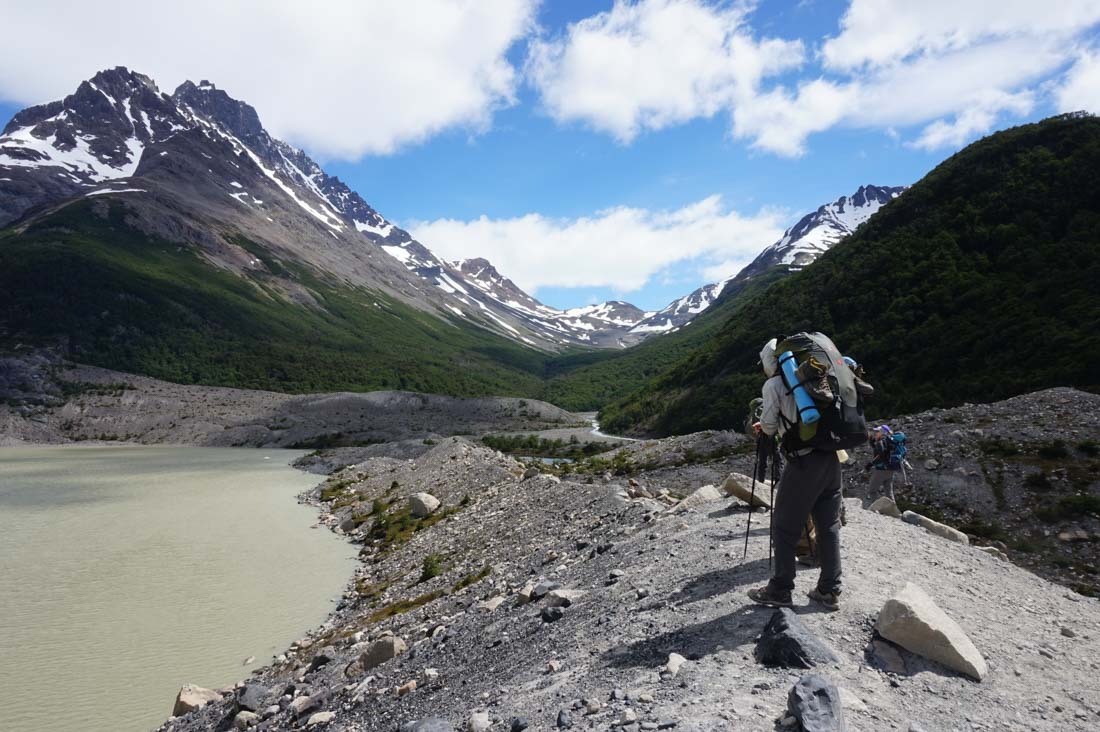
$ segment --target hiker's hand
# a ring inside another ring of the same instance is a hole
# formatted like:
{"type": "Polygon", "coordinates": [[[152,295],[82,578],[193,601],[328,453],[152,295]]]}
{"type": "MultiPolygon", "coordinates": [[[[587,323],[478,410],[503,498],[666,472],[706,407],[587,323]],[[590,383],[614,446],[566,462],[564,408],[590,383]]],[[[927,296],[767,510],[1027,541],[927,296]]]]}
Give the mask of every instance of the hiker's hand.
{"type": "Polygon", "coordinates": [[[755,422],[752,426],[754,433],[759,436],[762,432],[762,426],[761,422],[755,422]]]}

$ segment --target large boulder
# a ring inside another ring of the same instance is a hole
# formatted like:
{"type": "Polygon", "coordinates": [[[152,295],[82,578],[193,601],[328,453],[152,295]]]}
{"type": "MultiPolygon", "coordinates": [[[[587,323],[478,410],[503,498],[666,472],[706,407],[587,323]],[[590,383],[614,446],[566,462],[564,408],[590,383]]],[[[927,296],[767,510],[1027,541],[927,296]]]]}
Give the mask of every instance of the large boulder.
{"type": "Polygon", "coordinates": [[[884,638],[893,642],[911,652],[929,659],[980,681],[989,672],[985,660],[959,625],[943,612],[920,587],[909,582],[895,596],[888,600],[879,613],[874,629],[884,638]]]}
{"type": "Polygon", "coordinates": [[[440,507],[441,503],[437,498],[428,493],[421,492],[410,495],[408,499],[411,514],[415,517],[420,518],[424,518],[430,515],[440,507]]]}
{"type": "Polygon", "coordinates": [[[797,719],[803,732],[845,732],[847,728],[844,717],[841,696],[836,686],[828,679],[818,674],[806,674],[794,685],[788,695],[788,713],[797,719]]]}
{"type": "Polygon", "coordinates": [[[550,607],[569,607],[583,597],[587,593],[582,590],[554,589],[546,594],[545,604],[550,607]]]}
{"type": "Polygon", "coordinates": [[[686,497],[670,510],[675,512],[679,512],[698,508],[715,501],[721,500],[723,497],[719,490],[713,485],[704,485],[686,497]]]}
{"type": "Polygon", "coordinates": [[[216,691],[190,684],[182,686],[174,702],[172,716],[181,716],[198,709],[213,701],[221,700],[221,694],[216,691]]]}
{"type": "Polygon", "coordinates": [[[752,477],[737,473],[731,473],[724,482],[722,488],[727,495],[738,498],[753,507],[765,507],[770,508],[770,502],[768,498],[771,484],[767,481],[756,481],[754,489],[752,477]]]}
{"type": "Polygon", "coordinates": [[[361,668],[366,671],[404,653],[407,649],[407,645],[401,638],[394,636],[387,636],[372,642],[362,653],[359,660],[361,668]]]}
{"type": "Polygon", "coordinates": [[[909,511],[905,511],[901,516],[902,520],[914,525],[920,526],[929,532],[955,542],[963,544],[969,545],[969,540],[966,534],[954,528],[938,522],[919,514],[909,511]]]}
{"type": "Polygon", "coordinates": [[[868,506],[868,510],[878,513],[896,518],[901,518],[903,514],[898,508],[895,501],[886,496],[881,496],[868,506]]]}
{"type": "Polygon", "coordinates": [[[755,656],[758,662],[768,666],[807,669],[820,664],[836,663],[838,659],[834,652],[825,645],[812,633],[790,608],[781,608],[774,613],[766,625],[756,645],[755,656]]]}

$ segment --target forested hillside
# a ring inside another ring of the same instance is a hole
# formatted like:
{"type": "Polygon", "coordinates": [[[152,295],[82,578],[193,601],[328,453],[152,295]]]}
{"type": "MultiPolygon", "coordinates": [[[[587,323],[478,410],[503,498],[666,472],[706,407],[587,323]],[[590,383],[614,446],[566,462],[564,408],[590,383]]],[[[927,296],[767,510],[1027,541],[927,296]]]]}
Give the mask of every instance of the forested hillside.
{"type": "Polygon", "coordinates": [[[783,279],[755,297],[741,299],[709,338],[652,382],[602,410],[601,421],[608,430],[665,434],[734,426],[743,420],[747,403],[760,389],[757,354],[768,337],[807,329],[828,332],[842,350],[863,362],[878,390],[872,410],[881,415],[972,401],[989,401],[1055,384],[1100,389],[1100,299],[1094,290],[1100,278],[1100,190],[1092,181],[1100,165],[1100,119],[1083,115],[1066,115],[993,134],[952,156],[851,236],[799,273],[783,279]]]}

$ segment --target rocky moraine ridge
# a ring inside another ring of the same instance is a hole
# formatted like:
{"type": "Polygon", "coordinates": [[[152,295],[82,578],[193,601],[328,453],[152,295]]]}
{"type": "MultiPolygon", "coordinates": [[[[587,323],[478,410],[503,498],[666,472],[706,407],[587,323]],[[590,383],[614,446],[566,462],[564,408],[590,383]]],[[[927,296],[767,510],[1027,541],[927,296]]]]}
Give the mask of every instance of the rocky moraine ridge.
{"type": "MultiPolygon", "coordinates": [[[[637,442],[573,465],[533,467],[461,437],[375,446],[370,457],[336,449],[310,457],[305,466],[331,475],[303,498],[322,507],[322,523],[361,546],[361,564],[336,610],[327,621],[234,689],[185,688],[162,732],[234,729],[281,730],[654,730],[1091,730],[1100,725],[1095,679],[1100,671],[1100,602],[1006,562],[1002,550],[923,516],[919,525],[891,517],[880,499],[871,511],[858,451],[844,473],[849,494],[843,544],[846,586],[839,612],[826,612],[805,599],[817,571],[801,569],[792,613],[750,605],[744,592],[768,577],[768,514],[726,494],[745,494],[752,465],[750,440],[735,433],[711,432],[657,441],[637,442]]],[[[996,405],[958,408],[983,412],[990,423],[939,439],[939,422],[967,414],[953,409],[895,421],[916,437],[910,461],[940,463],[915,473],[910,498],[955,474],[977,487],[976,475],[953,473],[977,428],[1020,443],[1012,415],[1027,405],[1050,410],[1092,405],[1094,396],[1056,389],[996,405]]],[[[1099,436],[1095,424],[1072,422],[1082,443],[1099,436]]]]}

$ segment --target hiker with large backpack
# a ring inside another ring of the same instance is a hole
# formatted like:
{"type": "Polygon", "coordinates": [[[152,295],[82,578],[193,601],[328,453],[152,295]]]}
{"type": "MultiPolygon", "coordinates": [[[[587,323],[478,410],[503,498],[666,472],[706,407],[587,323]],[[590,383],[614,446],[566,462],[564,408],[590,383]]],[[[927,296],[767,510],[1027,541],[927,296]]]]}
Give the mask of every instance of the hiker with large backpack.
{"type": "Polygon", "coordinates": [[[887,425],[882,425],[871,431],[869,441],[873,455],[872,459],[864,468],[872,472],[868,490],[869,496],[888,491],[889,498],[896,503],[894,488],[895,475],[900,472],[905,485],[909,485],[906,469],[909,465],[906,459],[908,449],[906,435],[902,432],[893,430],[887,425]],[[882,490],[885,485],[886,491],[882,490]]]}
{"type": "Polygon", "coordinates": [[[753,427],[764,435],[778,435],[786,463],[779,483],[772,514],[775,551],[775,569],[767,586],[750,590],[749,596],[754,602],[771,607],[790,607],[796,571],[795,550],[808,517],[813,516],[821,571],[815,588],[807,596],[831,610],[838,609],[841,590],[841,560],[840,556],[841,470],[836,451],[854,448],[867,438],[861,393],[857,389],[855,376],[832,341],[822,333],[801,333],[767,342],[759,357],[767,378],[762,391],[763,402],[761,418],[753,427]]]}

